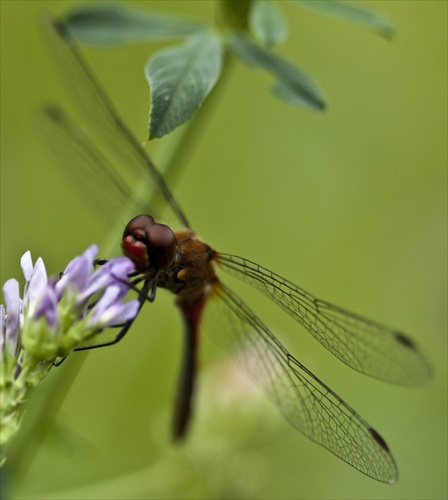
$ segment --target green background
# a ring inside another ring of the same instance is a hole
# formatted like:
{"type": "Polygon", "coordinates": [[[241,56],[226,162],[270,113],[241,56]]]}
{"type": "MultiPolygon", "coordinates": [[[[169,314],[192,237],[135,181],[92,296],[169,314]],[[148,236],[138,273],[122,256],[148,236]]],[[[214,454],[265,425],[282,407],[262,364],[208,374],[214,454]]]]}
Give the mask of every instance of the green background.
{"type": "MultiPolygon", "coordinates": [[[[317,79],[330,105],[323,115],[287,105],[268,93],[271,77],[237,64],[184,162],[175,192],[199,234],[217,249],[244,256],[274,270],[324,299],[405,330],[425,346],[436,368],[435,380],[425,388],[403,389],[371,380],[343,366],[282,314],[245,288],[237,288],[298,358],[368,420],[387,439],[400,468],[400,480],[395,486],[382,485],[364,476],[293,431],[204,334],[201,350],[202,367],[196,419],[189,440],[182,446],[172,446],[169,437],[170,411],[181,352],[180,322],[169,294],[160,292],[154,305],[145,307],[136,327],[120,346],[90,353],[62,402],[54,423],[48,416],[48,433],[40,427],[33,434],[41,440],[38,447],[24,446],[9,464],[18,474],[10,480],[9,498],[447,498],[446,277],[447,2],[443,1],[372,1],[365,4],[391,17],[398,34],[391,42],[354,25],[284,5],[291,29],[290,39],[277,50],[317,79]]],[[[19,258],[27,249],[44,258],[49,273],[58,273],[70,259],[93,242],[104,242],[110,228],[99,222],[81,193],[54,173],[57,167],[35,139],[36,112],[48,99],[69,105],[50,63],[36,23],[40,12],[63,13],[72,2],[1,1],[1,280],[20,275],[19,258]]],[[[146,58],[162,44],[142,45],[109,50],[87,49],[83,50],[126,121],[141,142],[147,137],[148,90],[142,73],[146,58]]],[[[182,13],[211,23],[216,12],[213,1],[171,2],[136,2],[140,6],[182,13]]],[[[52,372],[33,401],[30,416],[60,377],[71,374],[80,361],[73,359],[52,372]]],[[[147,146],[151,153],[170,147],[169,138],[147,146]]],[[[51,416],[54,406],[48,406],[43,414],[51,416]]]]}

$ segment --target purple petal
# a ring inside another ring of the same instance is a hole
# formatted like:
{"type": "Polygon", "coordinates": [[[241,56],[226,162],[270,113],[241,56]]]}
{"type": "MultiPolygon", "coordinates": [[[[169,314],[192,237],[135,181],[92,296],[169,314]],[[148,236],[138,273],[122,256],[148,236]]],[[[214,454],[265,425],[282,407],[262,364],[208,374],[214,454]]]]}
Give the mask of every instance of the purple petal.
{"type": "Polygon", "coordinates": [[[16,279],[10,279],[3,285],[3,293],[5,301],[6,311],[5,333],[6,341],[11,351],[11,353],[15,355],[18,339],[20,327],[20,315],[22,304],[19,293],[19,285],[16,279]]]}
{"type": "Polygon", "coordinates": [[[105,292],[92,311],[90,323],[99,323],[102,327],[109,326],[125,321],[134,317],[137,313],[139,308],[138,300],[130,301],[125,304],[120,304],[121,296],[121,291],[119,287],[115,286],[110,286],[105,292]]]}
{"type": "Polygon", "coordinates": [[[135,265],[128,257],[122,256],[110,260],[104,267],[110,267],[109,272],[121,278],[125,278],[129,274],[135,270],[135,265]]]}
{"type": "Polygon", "coordinates": [[[86,287],[88,282],[91,271],[91,268],[82,257],[77,257],[70,262],[60,280],[58,281],[56,290],[59,296],[61,296],[65,289],[69,289],[75,293],[83,291],[86,287]]]}
{"type": "Polygon", "coordinates": [[[33,267],[31,253],[30,251],[26,251],[21,258],[20,262],[21,266],[26,282],[29,282],[33,273],[33,267]]]}
{"type": "Polygon", "coordinates": [[[95,275],[99,275],[104,274],[110,275],[112,279],[115,279],[119,281],[125,280],[126,282],[128,279],[128,274],[134,271],[135,267],[131,260],[124,256],[122,257],[117,257],[110,260],[95,272],[95,275]]]}
{"type": "Polygon", "coordinates": [[[131,319],[135,318],[140,308],[140,304],[137,300],[133,300],[122,304],[118,304],[113,307],[113,311],[109,311],[110,318],[105,326],[111,326],[122,323],[131,319]]]}
{"type": "Polygon", "coordinates": [[[97,321],[91,323],[100,324],[102,328],[107,327],[113,326],[134,318],[137,314],[139,310],[140,306],[137,300],[133,300],[128,302],[124,304],[120,303],[116,303],[104,311],[101,317],[97,318],[97,321]]]}
{"type": "Polygon", "coordinates": [[[67,266],[64,272],[64,274],[71,272],[73,266],[75,261],[79,259],[83,259],[85,262],[89,267],[89,268],[93,267],[93,263],[96,256],[98,252],[98,248],[97,245],[92,244],[94,245],[89,246],[85,252],[80,256],[75,257],[67,266]]]}
{"type": "Polygon", "coordinates": [[[112,305],[117,302],[117,299],[120,293],[119,288],[115,286],[111,286],[106,289],[104,293],[95,306],[92,311],[92,319],[98,320],[104,312],[112,305]]]}
{"type": "Polygon", "coordinates": [[[96,279],[92,280],[91,278],[89,285],[82,293],[78,295],[77,300],[77,304],[81,304],[89,300],[93,296],[97,293],[107,288],[112,285],[113,281],[109,275],[102,273],[104,274],[98,275],[94,275],[96,279]]]}
{"type": "Polygon", "coordinates": [[[0,304],[0,354],[3,354],[5,350],[6,342],[6,324],[5,309],[3,305],[4,304],[0,304]]]}
{"type": "Polygon", "coordinates": [[[57,308],[58,301],[56,293],[54,287],[48,286],[45,290],[41,297],[35,312],[32,318],[36,320],[44,316],[45,316],[50,327],[55,330],[59,327],[59,322],[57,308]]]}
{"type": "Polygon", "coordinates": [[[95,257],[98,252],[98,247],[95,245],[91,245],[82,255],[77,257],[70,262],[66,268],[56,288],[58,297],[61,297],[64,290],[68,288],[75,292],[81,292],[85,290],[88,285],[92,270],[95,257]]]}
{"type": "Polygon", "coordinates": [[[80,300],[87,300],[94,295],[103,289],[107,288],[112,285],[120,287],[121,293],[121,297],[125,296],[129,288],[128,284],[129,280],[127,275],[134,270],[134,264],[126,257],[118,257],[109,261],[95,272],[90,278],[88,287],[79,298],[80,300]]]}
{"type": "Polygon", "coordinates": [[[92,246],[89,246],[83,254],[83,255],[91,264],[93,266],[94,261],[98,253],[98,246],[94,244],[90,245],[92,246]]]}
{"type": "Polygon", "coordinates": [[[24,298],[25,304],[30,308],[31,312],[35,305],[36,301],[43,292],[44,291],[48,281],[45,266],[42,259],[40,257],[36,263],[33,270],[29,281],[26,286],[24,298]]]}

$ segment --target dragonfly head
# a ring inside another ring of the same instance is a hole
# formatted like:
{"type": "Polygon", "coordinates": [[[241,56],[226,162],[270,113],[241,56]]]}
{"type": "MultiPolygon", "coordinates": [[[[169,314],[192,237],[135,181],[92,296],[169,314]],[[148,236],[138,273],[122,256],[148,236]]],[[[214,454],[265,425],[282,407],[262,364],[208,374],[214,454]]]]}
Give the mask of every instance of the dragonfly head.
{"type": "Polygon", "coordinates": [[[143,272],[149,269],[159,270],[170,266],[174,261],[177,251],[177,241],[172,229],[165,225],[155,222],[153,217],[148,215],[140,215],[133,218],[126,226],[123,235],[123,242],[122,244],[123,252],[134,264],[138,271],[143,272]]]}

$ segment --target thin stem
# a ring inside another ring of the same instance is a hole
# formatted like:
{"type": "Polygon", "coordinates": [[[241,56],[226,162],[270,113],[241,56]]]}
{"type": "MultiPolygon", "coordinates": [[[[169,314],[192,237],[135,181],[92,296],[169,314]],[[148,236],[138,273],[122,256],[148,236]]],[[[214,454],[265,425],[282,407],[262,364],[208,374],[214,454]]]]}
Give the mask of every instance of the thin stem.
{"type": "Polygon", "coordinates": [[[80,353],[58,368],[58,377],[54,376],[45,381],[45,386],[39,386],[34,389],[34,393],[21,425],[21,429],[14,438],[7,454],[7,461],[2,470],[2,493],[1,498],[6,498],[5,494],[8,487],[12,485],[20,478],[24,478],[33,461],[34,457],[47,434],[53,426],[58,412],[67,394],[86,358],[85,353],[80,353]]]}

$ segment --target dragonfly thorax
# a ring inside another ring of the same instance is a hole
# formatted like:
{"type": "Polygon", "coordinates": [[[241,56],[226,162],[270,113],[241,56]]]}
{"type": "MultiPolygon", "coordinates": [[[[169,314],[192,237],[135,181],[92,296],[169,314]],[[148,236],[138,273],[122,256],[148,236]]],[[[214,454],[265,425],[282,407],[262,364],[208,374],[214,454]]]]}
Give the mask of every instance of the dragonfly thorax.
{"type": "Polygon", "coordinates": [[[207,244],[198,238],[194,231],[186,229],[173,232],[177,241],[177,251],[173,264],[157,274],[157,286],[163,288],[167,289],[178,296],[178,300],[183,303],[188,302],[194,302],[199,296],[208,296],[208,291],[212,285],[218,281],[213,262],[216,256],[216,252],[207,244]]]}
{"type": "Polygon", "coordinates": [[[211,285],[218,280],[212,262],[216,256],[216,252],[208,245],[199,239],[193,230],[186,229],[173,232],[168,226],[155,222],[153,217],[149,215],[139,215],[132,219],[125,227],[122,246],[124,254],[133,261],[136,270],[145,275],[156,275],[157,286],[166,289],[177,295],[181,302],[195,301],[199,296],[206,296],[211,285]]]}

